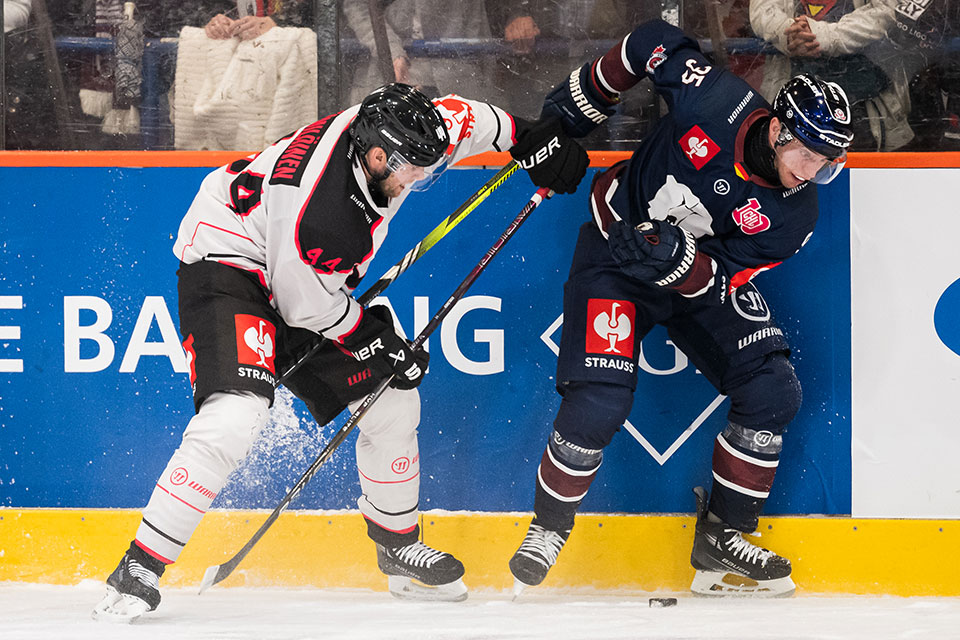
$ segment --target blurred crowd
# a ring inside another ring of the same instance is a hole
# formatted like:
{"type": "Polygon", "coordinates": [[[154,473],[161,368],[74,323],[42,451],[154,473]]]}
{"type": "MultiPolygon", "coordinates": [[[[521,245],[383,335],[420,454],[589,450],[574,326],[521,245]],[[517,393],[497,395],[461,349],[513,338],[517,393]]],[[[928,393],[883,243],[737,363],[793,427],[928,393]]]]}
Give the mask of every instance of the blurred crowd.
{"type": "MultiPolygon", "coordinates": [[[[788,76],[805,71],[842,84],[855,110],[857,151],[952,150],[960,148],[960,69],[957,50],[960,5],[951,0],[463,0],[342,0],[328,5],[332,15],[314,15],[325,3],[312,0],[205,0],[177,2],[158,0],[4,0],[4,74],[2,146],[6,149],[256,149],[326,113],[357,103],[374,88],[388,81],[407,81],[433,96],[454,93],[490,101],[526,118],[537,118],[544,94],[576,65],[601,54],[639,22],[659,17],[685,28],[718,63],[743,77],[768,100],[788,76]]],[[[646,81],[619,104],[617,113],[586,140],[590,148],[630,148],[663,114],[663,104],[646,81]]]]}

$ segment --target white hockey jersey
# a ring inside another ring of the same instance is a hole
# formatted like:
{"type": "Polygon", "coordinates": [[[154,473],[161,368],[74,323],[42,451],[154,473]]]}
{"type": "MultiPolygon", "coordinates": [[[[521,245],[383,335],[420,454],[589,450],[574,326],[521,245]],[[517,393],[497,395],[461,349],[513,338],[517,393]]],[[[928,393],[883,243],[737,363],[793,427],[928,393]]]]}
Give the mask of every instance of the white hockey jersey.
{"type": "MultiPolygon", "coordinates": [[[[256,274],[274,307],[290,326],[306,328],[339,342],[354,330],[361,316],[360,306],[351,296],[387,234],[389,225],[409,192],[409,188],[382,207],[376,206],[350,140],[348,129],[358,111],[358,105],[297,130],[261,152],[219,168],[206,177],[180,226],[173,253],[185,264],[211,260],[256,274]]],[[[512,116],[492,105],[451,95],[434,100],[450,133],[449,165],[478,152],[509,149],[516,141],[516,128],[512,116]]]]}

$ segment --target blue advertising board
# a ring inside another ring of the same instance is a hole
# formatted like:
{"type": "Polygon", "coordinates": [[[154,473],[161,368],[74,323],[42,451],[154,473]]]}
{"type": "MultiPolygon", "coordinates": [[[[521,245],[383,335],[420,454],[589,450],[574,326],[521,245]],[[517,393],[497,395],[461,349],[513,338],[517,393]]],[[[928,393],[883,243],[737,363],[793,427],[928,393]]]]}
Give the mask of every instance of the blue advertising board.
{"type": "MultiPolygon", "coordinates": [[[[176,259],[171,250],[178,225],[207,168],[29,168],[0,168],[0,457],[0,507],[142,508],[194,409],[177,332],[176,259]]],[[[542,205],[500,254],[430,340],[430,374],[421,387],[423,414],[420,427],[422,508],[485,511],[532,510],[536,469],[559,402],[554,379],[562,309],[562,290],[579,225],[588,217],[585,187],[575,195],[556,197],[542,205]]],[[[821,213],[816,233],[799,255],[755,280],[793,347],[793,360],[804,389],[804,404],[788,432],[767,514],[850,513],[850,333],[849,184],[846,174],[820,191],[821,213]]],[[[711,483],[710,461],[715,435],[725,426],[728,405],[658,328],[644,339],[639,385],[630,419],[605,452],[604,464],[581,511],[610,512],[692,512],[691,486],[711,483]]],[[[535,191],[522,173],[506,183],[384,293],[409,338],[422,328],[535,191]]],[[[289,393],[280,393],[262,439],[213,504],[225,508],[273,508],[346,418],[319,428],[289,393]]],[[[450,170],[429,192],[413,195],[401,210],[361,292],[493,174],[489,169],[450,170]]],[[[335,453],[293,505],[305,509],[355,508],[359,493],[352,437],[335,453]]]]}

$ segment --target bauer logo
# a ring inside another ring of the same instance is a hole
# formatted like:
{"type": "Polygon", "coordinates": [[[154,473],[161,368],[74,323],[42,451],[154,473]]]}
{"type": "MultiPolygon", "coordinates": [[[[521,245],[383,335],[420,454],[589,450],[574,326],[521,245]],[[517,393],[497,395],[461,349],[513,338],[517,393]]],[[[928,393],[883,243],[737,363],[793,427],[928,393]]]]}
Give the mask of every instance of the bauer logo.
{"type": "Polygon", "coordinates": [[[274,358],[275,354],[275,342],[276,330],[273,324],[259,317],[245,314],[236,314],[235,320],[238,362],[266,369],[275,374],[274,358]]]}
{"type": "Polygon", "coordinates": [[[588,299],[586,349],[587,353],[597,353],[632,358],[634,351],[635,306],[630,301],[602,299],[588,299]]]}
{"type": "Polygon", "coordinates": [[[960,278],[948,286],[939,299],[934,309],[934,326],[938,337],[944,345],[954,353],[960,356],[960,324],[957,320],[960,315],[960,278]]]}

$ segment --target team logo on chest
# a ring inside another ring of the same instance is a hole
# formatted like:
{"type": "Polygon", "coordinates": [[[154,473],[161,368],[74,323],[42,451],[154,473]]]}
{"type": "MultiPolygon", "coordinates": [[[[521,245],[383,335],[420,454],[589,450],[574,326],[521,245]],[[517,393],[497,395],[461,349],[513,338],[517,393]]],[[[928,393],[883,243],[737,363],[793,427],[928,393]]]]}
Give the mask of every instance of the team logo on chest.
{"type": "Polygon", "coordinates": [[[698,171],[706,164],[720,151],[720,147],[702,131],[699,126],[695,125],[686,133],[680,138],[679,143],[683,152],[698,171]]]}
{"type": "Polygon", "coordinates": [[[634,344],[635,306],[630,301],[603,299],[589,299],[587,311],[587,326],[586,349],[587,353],[596,353],[621,356],[629,358],[633,358],[634,344]]]}
{"type": "Polygon", "coordinates": [[[760,204],[756,198],[750,198],[746,204],[733,210],[732,215],[735,222],[746,235],[753,235],[769,229],[771,225],[770,219],[760,211],[760,204]]]}
{"type": "Polygon", "coordinates": [[[266,369],[275,374],[275,368],[274,364],[275,350],[276,328],[272,323],[256,316],[244,314],[236,314],[235,319],[238,362],[266,369]]]}

